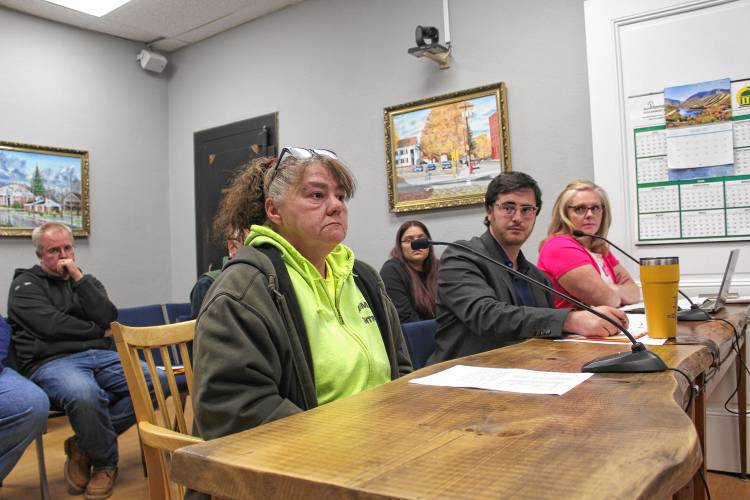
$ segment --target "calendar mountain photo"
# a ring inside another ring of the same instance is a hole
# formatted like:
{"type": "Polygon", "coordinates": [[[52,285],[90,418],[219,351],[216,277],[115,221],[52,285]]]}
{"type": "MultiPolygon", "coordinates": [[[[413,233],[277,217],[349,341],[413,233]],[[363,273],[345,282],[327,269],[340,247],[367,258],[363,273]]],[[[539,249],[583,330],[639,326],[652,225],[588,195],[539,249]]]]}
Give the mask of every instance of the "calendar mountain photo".
{"type": "Polygon", "coordinates": [[[728,88],[720,87],[691,93],[687,98],[677,99],[667,95],[670,89],[665,90],[665,117],[668,128],[712,123],[731,119],[731,96],[728,88]]]}
{"type": "Polygon", "coordinates": [[[709,91],[699,92],[692,95],[681,103],[681,107],[690,108],[706,108],[721,103],[730,98],[729,92],[724,89],[715,89],[709,91]]]}

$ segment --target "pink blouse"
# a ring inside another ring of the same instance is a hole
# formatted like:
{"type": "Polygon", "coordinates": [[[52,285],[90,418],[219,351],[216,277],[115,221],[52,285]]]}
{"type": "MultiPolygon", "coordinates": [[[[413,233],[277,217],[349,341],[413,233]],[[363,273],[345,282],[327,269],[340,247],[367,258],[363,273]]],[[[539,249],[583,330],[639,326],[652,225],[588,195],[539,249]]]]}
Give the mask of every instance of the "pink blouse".
{"type": "MultiPolygon", "coordinates": [[[[569,295],[573,295],[559,284],[559,278],[570,270],[586,265],[591,265],[598,273],[602,272],[596,261],[585,247],[570,235],[558,235],[548,238],[544,243],[539,254],[537,265],[550,279],[555,289],[569,295]]],[[[617,281],[614,269],[619,263],[610,251],[603,255],[604,271],[616,285],[617,281]]],[[[560,308],[576,308],[575,305],[561,298],[555,297],[555,307],[560,308]]]]}

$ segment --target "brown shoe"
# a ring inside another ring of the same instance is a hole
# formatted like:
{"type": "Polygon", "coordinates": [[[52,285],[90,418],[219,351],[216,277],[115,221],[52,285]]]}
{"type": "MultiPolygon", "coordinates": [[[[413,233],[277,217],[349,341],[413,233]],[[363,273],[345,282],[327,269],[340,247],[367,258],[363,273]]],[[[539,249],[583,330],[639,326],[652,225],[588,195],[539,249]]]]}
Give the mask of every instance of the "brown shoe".
{"type": "Polygon", "coordinates": [[[90,462],[89,458],[83,451],[79,449],[76,443],[75,436],[73,436],[64,441],[64,449],[67,456],[64,469],[64,476],[66,480],[68,488],[68,492],[73,495],[77,495],[83,493],[90,479],[91,473],[90,462]]]}
{"type": "Polygon", "coordinates": [[[116,468],[108,468],[94,469],[90,480],[84,494],[84,498],[87,500],[102,500],[112,496],[114,484],[118,474],[118,469],[116,468]]]}

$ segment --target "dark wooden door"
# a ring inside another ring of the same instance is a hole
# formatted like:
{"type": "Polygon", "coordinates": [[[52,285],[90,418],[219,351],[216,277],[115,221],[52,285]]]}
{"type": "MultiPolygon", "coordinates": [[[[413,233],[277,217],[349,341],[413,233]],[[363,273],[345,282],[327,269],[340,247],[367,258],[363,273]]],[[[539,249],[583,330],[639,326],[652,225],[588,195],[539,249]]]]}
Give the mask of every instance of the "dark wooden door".
{"type": "Polygon", "coordinates": [[[237,171],[257,156],[272,156],[276,154],[277,146],[277,114],[274,113],[194,133],[195,163],[195,207],[197,262],[197,275],[220,266],[223,258],[227,253],[225,242],[216,240],[212,232],[213,220],[223,192],[237,171]]]}

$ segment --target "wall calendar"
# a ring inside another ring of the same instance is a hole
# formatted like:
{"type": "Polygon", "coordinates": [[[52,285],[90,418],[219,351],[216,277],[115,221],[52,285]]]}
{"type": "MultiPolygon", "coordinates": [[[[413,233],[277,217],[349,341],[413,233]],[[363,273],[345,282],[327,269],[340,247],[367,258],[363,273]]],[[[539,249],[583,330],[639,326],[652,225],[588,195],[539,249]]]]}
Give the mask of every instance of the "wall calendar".
{"type": "Polygon", "coordinates": [[[750,79],[733,81],[725,79],[666,88],[662,91],[628,98],[630,126],[633,134],[633,148],[635,171],[635,195],[639,244],[739,240],[750,239],[750,79]]]}

